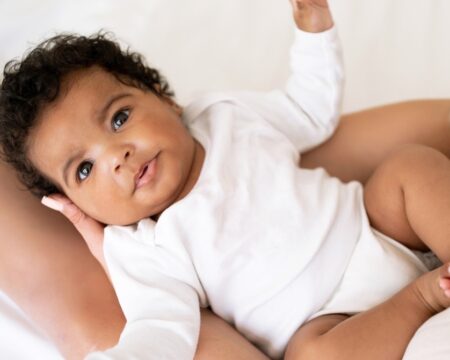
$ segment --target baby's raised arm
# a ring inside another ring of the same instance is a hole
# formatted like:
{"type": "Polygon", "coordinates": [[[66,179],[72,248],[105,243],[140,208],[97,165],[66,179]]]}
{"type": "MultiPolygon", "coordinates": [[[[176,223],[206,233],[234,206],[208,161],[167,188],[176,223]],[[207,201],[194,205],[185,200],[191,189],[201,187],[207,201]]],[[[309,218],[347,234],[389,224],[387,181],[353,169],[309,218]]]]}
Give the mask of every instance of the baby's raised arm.
{"type": "Polygon", "coordinates": [[[323,0],[307,1],[292,0],[294,19],[298,29],[295,34],[296,39],[291,50],[291,74],[286,86],[286,91],[289,97],[300,106],[310,120],[305,123],[305,129],[301,129],[304,146],[309,147],[316,145],[332,134],[336,128],[340,115],[343,87],[343,68],[340,44],[327,2],[323,0]]]}
{"type": "Polygon", "coordinates": [[[292,1],[293,15],[297,28],[294,34],[295,38],[290,53],[290,60],[291,74],[283,91],[277,90],[264,94],[252,92],[247,93],[240,97],[248,105],[274,127],[287,136],[301,154],[323,142],[331,136],[336,128],[339,121],[342,100],[344,73],[339,39],[326,1],[292,1]]]}

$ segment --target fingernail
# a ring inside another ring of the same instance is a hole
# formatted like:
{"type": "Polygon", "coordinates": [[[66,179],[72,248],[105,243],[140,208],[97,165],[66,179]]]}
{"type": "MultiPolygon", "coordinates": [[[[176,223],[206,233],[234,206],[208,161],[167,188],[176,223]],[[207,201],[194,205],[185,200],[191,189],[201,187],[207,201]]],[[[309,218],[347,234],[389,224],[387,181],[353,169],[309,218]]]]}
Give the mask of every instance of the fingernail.
{"type": "Polygon", "coordinates": [[[53,199],[46,196],[43,196],[41,200],[41,203],[46,206],[56,211],[57,211],[61,212],[63,209],[63,204],[53,199]]]}

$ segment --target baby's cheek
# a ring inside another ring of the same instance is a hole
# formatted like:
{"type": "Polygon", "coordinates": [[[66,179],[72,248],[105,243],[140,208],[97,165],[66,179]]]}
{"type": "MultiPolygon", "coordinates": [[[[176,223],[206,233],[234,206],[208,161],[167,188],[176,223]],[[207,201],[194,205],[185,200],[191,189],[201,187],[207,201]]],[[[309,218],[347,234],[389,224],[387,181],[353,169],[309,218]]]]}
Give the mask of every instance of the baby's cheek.
{"type": "Polygon", "coordinates": [[[136,222],[141,219],[138,215],[133,207],[128,206],[128,204],[121,203],[120,201],[110,201],[106,202],[103,202],[102,206],[98,206],[92,214],[92,217],[95,217],[97,221],[99,221],[105,224],[114,225],[128,225],[136,222]]]}

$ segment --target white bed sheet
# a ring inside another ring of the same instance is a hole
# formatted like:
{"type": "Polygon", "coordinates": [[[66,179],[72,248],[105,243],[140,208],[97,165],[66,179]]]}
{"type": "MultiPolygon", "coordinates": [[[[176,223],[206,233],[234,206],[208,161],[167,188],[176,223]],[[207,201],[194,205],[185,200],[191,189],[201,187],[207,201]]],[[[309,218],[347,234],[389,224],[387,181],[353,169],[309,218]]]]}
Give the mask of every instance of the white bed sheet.
{"type": "MultiPolygon", "coordinates": [[[[118,0],[82,0],[76,1],[44,0],[37,2],[33,0],[2,0],[0,4],[0,65],[22,53],[26,48],[59,31],[75,31],[89,34],[101,28],[114,31],[119,39],[145,55],[150,63],[162,70],[176,91],[178,99],[182,105],[200,93],[211,90],[242,89],[266,90],[282,85],[287,75],[287,51],[291,42],[292,21],[288,0],[131,0],[126,2],[118,0]]],[[[350,111],[385,103],[414,98],[450,97],[450,21],[450,0],[329,0],[342,38],[347,76],[344,111],[350,111]]],[[[0,359],[60,359],[56,350],[7,297],[0,293],[0,359]]],[[[450,312],[446,311],[433,318],[421,328],[411,343],[405,358],[409,360],[422,359],[438,360],[450,357],[450,343],[443,334],[450,332],[450,312]]]]}

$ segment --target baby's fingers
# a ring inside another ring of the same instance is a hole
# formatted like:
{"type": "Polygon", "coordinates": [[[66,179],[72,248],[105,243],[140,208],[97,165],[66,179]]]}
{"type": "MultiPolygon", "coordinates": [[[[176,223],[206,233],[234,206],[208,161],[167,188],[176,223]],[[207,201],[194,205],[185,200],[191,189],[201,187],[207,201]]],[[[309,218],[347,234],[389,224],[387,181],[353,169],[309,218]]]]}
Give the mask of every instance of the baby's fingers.
{"type": "Polygon", "coordinates": [[[328,7],[328,0],[291,0],[292,5],[296,7],[313,6],[324,7],[328,7]]]}

